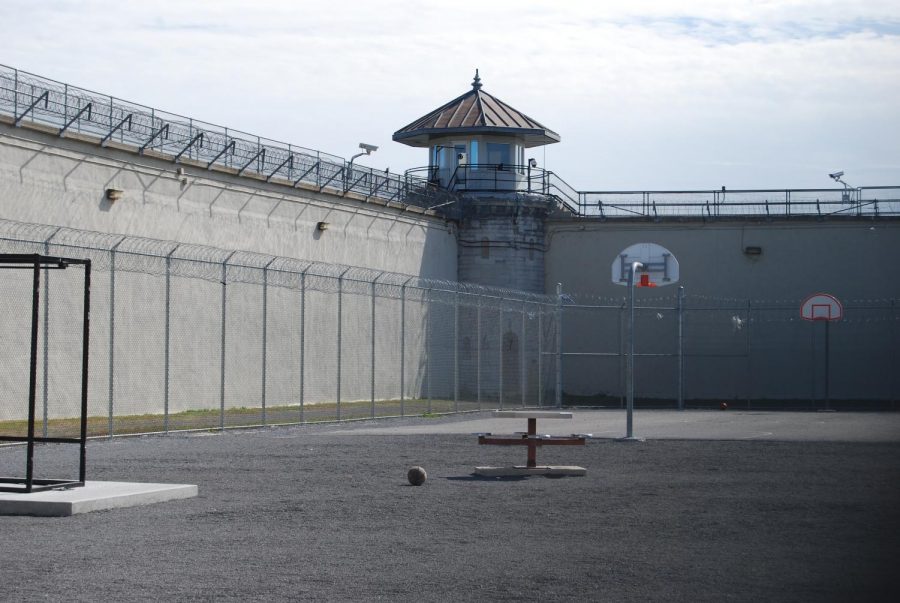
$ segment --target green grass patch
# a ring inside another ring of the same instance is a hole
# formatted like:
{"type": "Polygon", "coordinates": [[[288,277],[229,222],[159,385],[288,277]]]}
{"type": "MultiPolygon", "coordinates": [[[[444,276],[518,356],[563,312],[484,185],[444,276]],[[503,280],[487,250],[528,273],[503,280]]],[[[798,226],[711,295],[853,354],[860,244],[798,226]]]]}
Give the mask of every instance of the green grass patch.
{"type": "MultiPolygon", "coordinates": [[[[374,416],[372,401],[341,402],[339,411],[336,403],[326,403],[306,404],[302,409],[299,405],[268,406],[265,411],[265,424],[272,425],[278,424],[327,422],[342,419],[360,419],[374,416]]],[[[223,412],[218,408],[188,410],[168,414],[168,431],[218,429],[223,425],[229,427],[263,425],[263,409],[259,407],[229,407],[223,412]]],[[[164,414],[147,413],[143,414],[113,416],[113,435],[125,435],[166,431],[166,420],[164,414]]],[[[442,413],[453,411],[454,403],[449,400],[432,400],[430,410],[426,399],[407,399],[402,402],[403,415],[437,418],[442,413]]],[[[80,432],[80,419],[76,418],[49,419],[46,433],[51,437],[77,437],[80,432]]],[[[87,420],[87,437],[108,436],[110,428],[108,416],[89,416],[87,420]]],[[[401,400],[375,400],[374,417],[401,415],[401,400]]],[[[27,436],[27,420],[0,421],[0,435],[20,437],[27,436]]],[[[43,434],[43,421],[39,419],[34,422],[36,435],[43,434]]]]}

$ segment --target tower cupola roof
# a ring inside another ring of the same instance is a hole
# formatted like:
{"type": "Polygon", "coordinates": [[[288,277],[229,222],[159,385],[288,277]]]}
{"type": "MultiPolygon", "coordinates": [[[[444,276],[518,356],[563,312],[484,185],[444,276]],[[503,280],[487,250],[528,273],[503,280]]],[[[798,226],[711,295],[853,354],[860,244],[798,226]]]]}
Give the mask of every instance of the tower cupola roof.
{"type": "Polygon", "coordinates": [[[428,147],[434,138],[441,138],[451,135],[465,135],[488,134],[517,136],[524,139],[526,147],[540,146],[561,141],[559,135],[525,114],[515,109],[482,89],[481,79],[477,69],[472,85],[472,89],[395,132],[392,140],[416,147],[428,147]]]}

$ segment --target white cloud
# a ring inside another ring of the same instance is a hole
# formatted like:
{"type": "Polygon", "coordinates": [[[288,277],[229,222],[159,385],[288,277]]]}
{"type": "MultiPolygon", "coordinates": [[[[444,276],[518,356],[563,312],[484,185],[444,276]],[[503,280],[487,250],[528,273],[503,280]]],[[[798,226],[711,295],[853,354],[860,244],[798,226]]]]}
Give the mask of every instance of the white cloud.
{"type": "Polygon", "coordinates": [[[477,66],[487,90],[559,132],[564,141],[545,150],[550,166],[579,188],[620,188],[828,186],[827,171],[842,168],[860,184],[900,182],[900,145],[894,144],[900,129],[900,7],[885,1],[640,1],[625,3],[522,1],[399,2],[331,3],[221,0],[217,2],[7,1],[0,27],[0,62],[77,85],[256,134],[347,156],[361,139],[382,146],[368,163],[397,170],[425,163],[424,152],[390,142],[391,132],[466,90],[477,66]]]}

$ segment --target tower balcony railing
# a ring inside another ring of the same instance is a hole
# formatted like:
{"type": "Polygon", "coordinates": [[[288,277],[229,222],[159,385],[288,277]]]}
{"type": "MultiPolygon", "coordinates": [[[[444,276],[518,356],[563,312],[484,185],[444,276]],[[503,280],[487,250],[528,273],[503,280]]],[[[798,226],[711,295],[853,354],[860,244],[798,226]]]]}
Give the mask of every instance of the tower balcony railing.
{"type": "Polygon", "coordinates": [[[548,195],[553,187],[551,181],[552,172],[531,165],[505,164],[468,163],[451,167],[431,166],[415,168],[406,171],[407,175],[425,179],[433,185],[458,193],[498,193],[521,192],[548,195]]]}
{"type": "Polygon", "coordinates": [[[414,175],[402,175],[352,164],[342,157],[261,137],[127,101],[0,65],[0,120],[15,126],[32,125],[61,136],[79,135],[104,147],[115,142],[118,148],[142,154],[149,153],[177,164],[193,165],[210,170],[218,169],[236,175],[294,187],[302,185],[343,195],[354,193],[373,199],[426,209],[447,203],[452,195],[414,175]]]}

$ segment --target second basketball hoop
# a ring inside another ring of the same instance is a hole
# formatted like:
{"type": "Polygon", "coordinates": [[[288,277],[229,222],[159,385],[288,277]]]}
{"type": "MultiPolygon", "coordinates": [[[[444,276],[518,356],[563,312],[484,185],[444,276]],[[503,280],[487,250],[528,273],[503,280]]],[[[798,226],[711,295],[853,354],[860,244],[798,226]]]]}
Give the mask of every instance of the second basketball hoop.
{"type": "Polygon", "coordinates": [[[675,284],[679,279],[679,264],[674,255],[663,246],[653,243],[639,243],[630,246],[621,252],[612,264],[612,282],[618,285],[627,286],[628,282],[629,271],[636,261],[640,264],[634,276],[634,287],[655,287],[675,284]]]}

